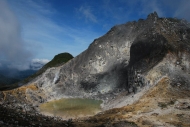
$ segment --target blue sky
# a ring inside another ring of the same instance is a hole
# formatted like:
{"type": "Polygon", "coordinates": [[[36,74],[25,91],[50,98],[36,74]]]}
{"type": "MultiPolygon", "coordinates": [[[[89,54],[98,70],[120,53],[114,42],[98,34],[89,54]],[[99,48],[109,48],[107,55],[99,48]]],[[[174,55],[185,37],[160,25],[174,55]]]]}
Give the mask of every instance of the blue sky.
{"type": "Polygon", "coordinates": [[[8,61],[10,62],[15,61],[19,64],[18,60],[24,63],[33,59],[46,60],[46,59],[50,60],[57,54],[63,52],[68,52],[75,56],[76,56],[86,49],[88,48],[89,44],[93,42],[93,40],[105,34],[109,29],[115,25],[125,23],[129,21],[137,20],[140,18],[146,18],[148,14],[152,12],[157,11],[158,15],[162,17],[171,17],[184,18],[190,21],[190,15],[188,14],[190,10],[190,0],[0,0],[0,29],[2,28],[7,29],[7,33],[4,31],[0,31],[1,36],[5,38],[7,35],[7,38],[3,40],[0,40],[0,67],[1,65],[1,61],[8,61]],[[14,39],[7,39],[11,35],[14,39]]]}

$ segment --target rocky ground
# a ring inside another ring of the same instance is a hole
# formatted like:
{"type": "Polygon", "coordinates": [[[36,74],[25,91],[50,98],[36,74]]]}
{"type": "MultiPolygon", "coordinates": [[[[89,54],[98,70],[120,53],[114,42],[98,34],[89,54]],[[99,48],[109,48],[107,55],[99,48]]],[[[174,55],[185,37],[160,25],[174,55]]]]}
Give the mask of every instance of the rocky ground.
{"type": "Polygon", "coordinates": [[[3,104],[5,105],[0,105],[0,126],[3,127],[66,127],[71,126],[71,120],[66,121],[62,121],[62,119],[58,117],[52,117],[44,116],[36,112],[30,112],[23,110],[21,109],[23,108],[17,109],[11,109],[13,108],[9,105],[3,104]]]}
{"type": "Polygon", "coordinates": [[[103,36],[97,39],[90,45],[88,49],[62,66],[54,67],[48,69],[39,76],[23,86],[13,90],[5,91],[0,92],[0,101],[3,114],[1,123],[6,126],[6,124],[14,126],[15,121],[21,126],[23,126],[19,120],[24,121],[31,126],[40,125],[40,121],[36,120],[38,117],[42,122],[43,126],[55,126],[52,124],[57,124],[56,126],[96,127],[133,127],[137,126],[142,127],[190,127],[190,77],[190,25],[187,21],[171,18],[159,18],[156,13],[152,13],[144,20],[135,21],[113,27],[110,31],[103,36]],[[58,99],[68,97],[89,98],[98,99],[103,101],[102,107],[103,111],[95,116],[64,121],[56,118],[33,114],[35,112],[39,113],[39,104],[52,100],[58,99]],[[14,114],[18,114],[18,117],[11,118],[14,114]],[[29,122],[30,117],[33,122],[29,122]],[[23,118],[24,114],[27,118],[23,118]]]}
{"type": "Polygon", "coordinates": [[[7,105],[0,105],[0,126],[3,127],[123,127],[137,127],[135,123],[126,121],[127,120],[120,121],[116,121],[113,119],[109,119],[105,121],[97,121],[96,119],[92,119],[88,118],[79,119],[71,120],[73,119],[64,120],[60,117],[55,117],[45,116],[40,114],[36,112],[27,112],[23,110],[21,110],[21,108],[16,110],[11,108],[11,106],[7,105]]]}
{"type": "Polygon", "coordinates": [[[138,127],[136,126],[143,127],[189,127],[190,125],[189,118],[190,120],[190,90],[185,89],[179,86],[173,87],[170,78],[164,77],[153,87],[144,94],[139,100],[132,104],[120,108],[116,108],[108,110],[101,112],[94,116],[90,117],[74,119],[64,120],[62,118],[58,117],[42,116],[39,112],[33,111],[28,111],[21,107],[17,107],[16,111],[10,104],[6,104],[0,105],[0,125],[3,126],[38,126],[42,126],[69,127],[67,126],[74,127],[138,127]]]}
{"type": "MultiPolygon", "coordinates": [[[[135,125],[132,126],[147,127],[189,127],[190,125],[190,90],[183,90],[185,89],[179,87],[174,89],[172,85],[171,87],[171,81],[166,77],[162,79],[161,79],[155,87],[151,89],[144,95],[140,98],[140,100],[135,103],[131,105],[125,106],[121,108],[117,108],[109,110],[106,111],[98,114],[83,121],[83,125],[87,125],[86,124],[91,122],[92,121],[97,121],[97,123],[104,123],[104,125],[106,121],[112,121],[116,122],[129,121],[135,125]]],[[[120,126],[127,127],[128,127],[128,124],[124,124],[120,126]]]]}

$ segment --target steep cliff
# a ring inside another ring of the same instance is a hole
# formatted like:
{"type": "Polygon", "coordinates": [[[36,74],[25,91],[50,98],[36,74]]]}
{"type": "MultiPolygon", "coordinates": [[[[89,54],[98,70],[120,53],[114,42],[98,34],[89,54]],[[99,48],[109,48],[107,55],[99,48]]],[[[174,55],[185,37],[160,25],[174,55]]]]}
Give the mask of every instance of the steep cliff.
{"type": "Polygon", "coordinates": [[[130,92],[135,92],[142,89],[140,88],[147,85],[154,85],[155,82],[167,74],[170,77],[176,80],[173,82],[178,82],[175,76],[183,74],[188,71],[189,49],[189,24],[182,20],[166,18],[159,18],[156,13],[148,15],[147,19],[131,22],[113,27],[110,31],[103,36],[97,39],[90,45],[88,49],[64,65],[56,68],[52,68],[46,71],[41,78],[36,79],[35,84],[47,94],[46,96],[49,97],[59,98],[65,96],[85,96],[92,97],[98,95],[105,95],[122,90],[130,92]],[[154,78],[150,74],[151,69],[162,61],[166,63],[162,67],[158,68],[161,74],[157,74],[154,78]],[[174,58],[168,62],[163,60],[168,54],[172,54],[174,58]],[[176,70],[177,63],[182,69],[174,73],[172,72],[171,67],[176,70]],[[152,79],[148,78],[149,75],[152,79]]]}
{"type": "Polygon", "coordinates": [[[148,92],[151,89],[155,87],[159,82],[166,78],[168,79],[167,85],[171,86],[171,88],[176,88],[179,90],[190,90],[190,81],[189,77],[190,73],[190,25],[187,21],[171,18],[159,18],[156,12],[155,12],[148,15],[147,19],[141,19],[138,21],[129,22],[125,24],[115,26],[103,36],[93,41],[88,48],[88,49],[62,66],[54,67],[47,70],[41,75],[31,82],[20,88],[10,91],[4,92],[4,100],[11,100],[14,96],[7,97],[11,94],[18,92],[17,96],[26,97],[25,102],[18,101],[21,103],[26,103],[37,105],[41,102],[57,99],[64,97],[73,97],[96,98],[104,101],[102,107],[105,109],[109,109],[117,107],[121,107],[136,102],[148,92]]]}

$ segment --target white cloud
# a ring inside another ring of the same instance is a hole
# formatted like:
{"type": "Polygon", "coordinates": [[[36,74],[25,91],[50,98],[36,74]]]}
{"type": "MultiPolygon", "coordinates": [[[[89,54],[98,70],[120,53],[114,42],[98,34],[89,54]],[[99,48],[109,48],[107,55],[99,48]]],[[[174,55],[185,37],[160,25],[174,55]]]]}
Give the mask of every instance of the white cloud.
{"type": "Polygon", "coordinates": [[[95,15],[92,13],[92,8],[91,10],[90,6],[82,6],[79,8],[79,12],[84,16],[86,20],[93,21],[91,22],[97,23],[97,19],[95,15]]]}
{"type": "Polygon", "coordinates": [[[29,63],[27,62],[23,64],[19,63],[13,64],[15,63],[9,63],[6,67],[9,69],[16,69],[20,71],[26,70],[30,69],[29,63]]]}
{"type": "Polygon", "coordinates": [[[0,59],[2,59],[6,60],[10,62],[24,62],[28,59],[31,58],[32,54],[26,49],[26,43],[22,40],[21,35],[21,28],[15,15],[11,10],[5,0],[0,0],[0,59]]]}
{"type": "Polygon", "coordinates": [[[29,69],[34,70],[38,70],[47,63],[50,61],[47,59],[32,59],[32,60],[27,62],[23,64],[19,63],[16,64],[12,63],[7,64],[7,67],[10,69],[16,69],[20,71],[29,70],[29,69]]]}
{"type": "Polygon", "coordinates": [[[36,63],[45,64],[49,62],[49,60],[47,59],[34,59],[33,58],[32,63],[36,63]]]}
{"type": "MultiPolygon", "coordinates": [[[[54,13],[58,13],[49,5],[44,1],[22,0],[18,0],[20,1],[11,1],[10,5],[11,4],[19,17],[19,19],[21,22],[23,30],[23,39],[27,42],[30,47],[27,48],[37,54],[37,58],[45,58],[49,59],[53,58],[56,54],[63,52],[68,52],[75,56],[84,51],[93,40],[101,35],[100,33],[96,33],[91,30],[92,29],[81,28],[77,28],[74,26],[69,26],[65,24],[63,19],[62,24],[57,24],[52,16],[54,16],[54,13]]],[[[96,21],[96,18],[90,13],[84,10],[86,15],[89,18],[94,21],[96,21]]]]}
{"type": "Polygon", "coordinates": [[[47,63],[50,61],[47,59],[33,59],[30,64],[30,69],[34,70],[38,70],[47,63]]]}

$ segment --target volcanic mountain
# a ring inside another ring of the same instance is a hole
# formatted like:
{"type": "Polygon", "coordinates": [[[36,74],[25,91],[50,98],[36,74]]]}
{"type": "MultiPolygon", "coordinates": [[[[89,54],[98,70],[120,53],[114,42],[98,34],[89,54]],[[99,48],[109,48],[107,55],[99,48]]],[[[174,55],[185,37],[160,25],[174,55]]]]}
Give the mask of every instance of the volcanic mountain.
{"type": "Polygon", "coordinates": [[[27,104],[27,110],[34,110],[38,111],[38,105],[41,103],[65,97],[70,98],[89,98],[98,99],[103,101],[102,108],[104,112],[98,114],[90,118],[79,121],[75,120],[73,126],[127,126],[190,126],[190,77],[190,25],[187,21],[174,18],[159,18],[156,12],[147,15],[149,16],[145,19],[139,19],[138,21],[128,22],[125,24],[115,26],[103,36],[94,40],[86,50],[65,64],[57,67],[53,67],[48,69],[43,73],[28,83],[21,87],[10,91],[4,91],[0,93],[2,104],[10,103],[16,107],[20,107],[25,108],[21,105],[27,104]]]}

